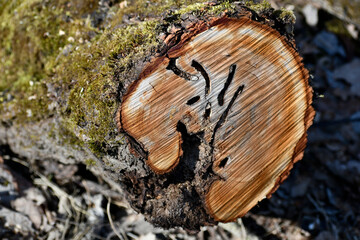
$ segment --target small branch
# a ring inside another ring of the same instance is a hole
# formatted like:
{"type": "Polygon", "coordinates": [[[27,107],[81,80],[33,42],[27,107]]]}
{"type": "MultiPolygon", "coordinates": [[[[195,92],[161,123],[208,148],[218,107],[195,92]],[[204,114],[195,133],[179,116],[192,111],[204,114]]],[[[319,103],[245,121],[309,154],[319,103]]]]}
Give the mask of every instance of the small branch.
{"type": "Polygon", "coordinates": [[[112,229],[117,236],[120,240],[124,240],[124,238],[116,229],[112,220],[110,210],[111,200],[109,197],[107,205],[107,213],[108,219],[112,229]]]}

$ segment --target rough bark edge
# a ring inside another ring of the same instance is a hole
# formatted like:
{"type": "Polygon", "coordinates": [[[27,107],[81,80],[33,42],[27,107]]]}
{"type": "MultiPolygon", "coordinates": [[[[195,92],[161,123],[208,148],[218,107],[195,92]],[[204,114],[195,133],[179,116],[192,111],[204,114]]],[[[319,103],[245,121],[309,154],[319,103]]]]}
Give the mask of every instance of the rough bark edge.
{"type": "MultiPolygon", "coordinates": [[[[291,163],[285,171],[280,175],[276,181],[276,183],[272,190],[268,193],[266,197],[270,199],[271,196],[287,178],[290,174],[291,169],[293,168],[294,164],[301,160],[303,157],[307,142],[307,132],[310,127],[313,123],[313,120],[316,113],[314,109],[311,104],[312,104],[313,94],[313,90],[309,83],[308,78],[309,80],[309,75],[308,71],[304,68],[304,71],[307,77],[305,82],[307,89],[307,108],[305,113],[304,122],[304,128],[305,132],[304,133],[296,145],[294,149],[294,153],[292,157],[291,163]]],[[[302,59],[299,55],[298,57],[302,61],[302,59]]],[[[301,62],[302,66],[304,64],[301,62]]]]}
{"type": "MultiPolygon", "coordinates": [[[[289,51],[291,52],[298,64],[301,69],[302,75],[305,82],[306,92],[307,107],[305,112],[304,121],[304,133],[296,145],[294,149],[292,159],[286,170],[280,175],[276,181],[274,186],[270,192],[265,196],[269,199],[272,195],[289,175],[291,170],[296,162],[300,161],[303,157],[307,141],[307,132],[308,128],[312,125],[315,112],[312,106],[311,107],[312,102],[313,92],[312,88],[309,83],[309,73],[302,62],[303,58],[300,56],[296,50],[296,46],[294,41],[288,42],[289,41],[286,37],[282,35],[276,30],[268,26],[255,21],[252,22],[262,28],[264,28],[274,34],[283,42],[284,46],[288,46],[289,51]]],[[[237,217],[224,222],[230,222],[235,221],[237,218],[245,216],[244,215],[240,215],[237,217]]],[[[214,216],[209,209],[206,210],[212,215],[210,216],[214,216]]],[[[223,20],[222,22],[230,18],[220,18],[223,20]]],[[[221,221],[219,219],[213,218],[217,221],[221,221]]],[[[250,18],[248,21],[252,21],[250,18]]]]}

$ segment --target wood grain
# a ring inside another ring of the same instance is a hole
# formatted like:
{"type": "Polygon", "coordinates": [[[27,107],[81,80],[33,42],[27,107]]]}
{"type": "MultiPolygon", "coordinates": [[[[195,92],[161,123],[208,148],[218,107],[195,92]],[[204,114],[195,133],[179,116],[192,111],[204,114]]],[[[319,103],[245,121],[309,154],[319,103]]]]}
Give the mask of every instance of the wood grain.
{"type": "Polygon", "coordinates": [[[212,169],[221,179],[213,182],[205,198],[206,209],[216,221],[231,221],[243,215],[261,200],[273,192],[279,184],[286,177],[294,162],[301,158],[306,142],[306,132],[312,121],[314,113],[311,105],[312,91],[308,83],[308,73],[304,67],[298,54],[276,30],[244,17],[239,19],[223,18],[217,19],[186,38],[167,52],[166,56],[156,58],[146,68],[138,80],[131,85],[123,99],[120,111],[120,127],[134,138],[147,155],[147,164],[158,174],[167,173],[177,166],[182,156],[182,138],[179,123],[185,125],[187,133],[199,135],[204,143],[210,146],[212,169]]]}

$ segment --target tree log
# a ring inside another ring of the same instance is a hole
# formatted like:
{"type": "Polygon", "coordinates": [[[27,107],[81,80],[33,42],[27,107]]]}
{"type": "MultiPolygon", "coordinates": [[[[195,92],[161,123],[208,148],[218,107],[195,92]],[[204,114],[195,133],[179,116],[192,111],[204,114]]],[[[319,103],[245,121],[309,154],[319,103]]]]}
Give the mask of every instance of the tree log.
{"type": "MultiPolygon", "coordinates": [[[[309,75],[298,55],[292,35],[293,16],[291,12],[273,10],[268,3],[257,4],[225,3],[199,3],[168,12],[165,16],[152,11],[153,5],[144,10],[135,7],[137,3],[118,12],[123,18],[122,24],[114,17],[104,30],[80,29],[86,33],[99,31],[97,37],[89,38],[88,43],[74,48],[65,42],[60,52],[40,59],[48,63],[38,68],[47,73],[40,78],[25,83],[35,87],[28,90],[10,82],[8,76],[1,80],[1,104],[0,145],[7,145],[14,152],[28,159],[34,165],[44,160],[59,161],[65,163],[85,163],[93,172],[115,188],[125,191],[133,208],[144,215],[148,221],[165,228],[179,226],[189,229],[197,229],[201,226],[234,220],[242,216],[265,197],[269,197],[287,176],[294,163],[301,159],[306,143],[306,132],[312,122],[314,112],[311,106],[312,90],[308,82],[309,75]]],[[[61,36],[65,30],[57,29],[61,36]]],[[[170,3],[167,8],[175,7],[170,3]]]]}

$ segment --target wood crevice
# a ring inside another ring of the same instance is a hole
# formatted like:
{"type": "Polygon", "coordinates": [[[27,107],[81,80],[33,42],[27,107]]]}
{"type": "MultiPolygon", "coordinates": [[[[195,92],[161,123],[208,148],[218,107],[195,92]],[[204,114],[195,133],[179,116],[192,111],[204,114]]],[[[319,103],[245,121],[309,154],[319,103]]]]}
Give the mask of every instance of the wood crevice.
{"type": "Polygon", "coordinates": [[[176,62],[177,58],[169,58],[170,61],[169,62],[168,66],[166,68],[167,70],[171,70],[174,74],[188,81],[195,81],[199,80],[198,76],[189,73],[183,70],[176,65],[176,62]]]}
{"type": "Polygon", "coordinates": [[[238,96],[242,93],[245,86],[244,85],[240,85],[232,97],[228,105],[224,111],[221,115],[215,126],[210,143],[211,146],[213,147],[215,139],[215,136],[217,131],[223,124],[225,122],[230,110],[232,107],[234,103],[238,96]]]}
{"type": "Polygon", "coordinates": [[[205,96],[209,94],[210,90],[211,82],[208,74],[204,68],[200,63],[195,60],[192,60],[191,66],[194,68],[199,72],[200,72],[203,77],[205,81],[205,96]]]}
{"type": "Polygon", "coordinates": [[[223,106],[224,102],[224,98],[226,91],[230,85],[234,77],[236,69],[236,64],[232,64],[229,68],[229,73],[226,81],[223,88],[219,94],[218,97],[218,102],[220,106],[223,106]]]}

